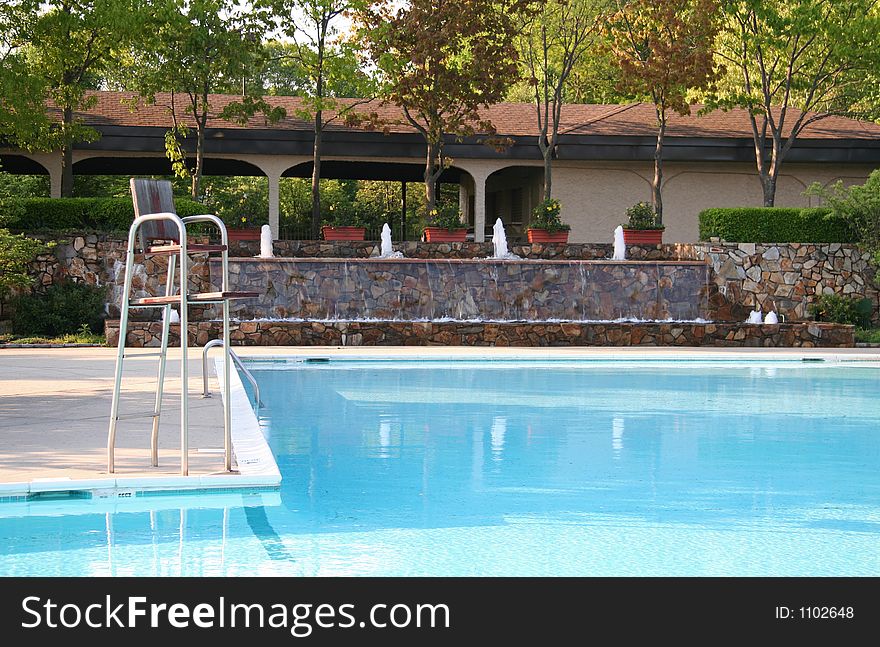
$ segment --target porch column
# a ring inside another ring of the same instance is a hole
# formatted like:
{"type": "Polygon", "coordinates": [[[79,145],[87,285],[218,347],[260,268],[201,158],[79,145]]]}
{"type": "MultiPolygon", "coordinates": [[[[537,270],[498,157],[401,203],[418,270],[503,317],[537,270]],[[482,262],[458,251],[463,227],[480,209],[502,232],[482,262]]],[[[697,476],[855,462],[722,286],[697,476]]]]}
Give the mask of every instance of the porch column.
{"type": "Polygon", "coordinates": [[[60,156],[56,164],[44,164],[49,172],[50,184],[50,198],[61,198],[62,171],[61,167],[60,156]]]}
{"type": "Polygon", "coordinates": [[[469,197],[470,193],[467,186],[466,186],[463,178],[459,185],[459,207],[465,223],[470,223],[469,202],[469,197]]]}
{"type": "Polygon", "coordinates": [[[279,219],[280,207],[279,191],[280,177],[280,172],[273,171],[267,174],[268,184],[269,225],[271,229],[273,240],[278,240],[280,235],[279,219]]]}
{"type": "Polygon", "coordinates": [[[475,198],[474,211],[474,238],[475,242],[485,242],[485,230],[486,218],[485,207],[486,193],[485,189],[486,183],[486,177],[479,175],[474,175],[474,194],[475,198]]]}

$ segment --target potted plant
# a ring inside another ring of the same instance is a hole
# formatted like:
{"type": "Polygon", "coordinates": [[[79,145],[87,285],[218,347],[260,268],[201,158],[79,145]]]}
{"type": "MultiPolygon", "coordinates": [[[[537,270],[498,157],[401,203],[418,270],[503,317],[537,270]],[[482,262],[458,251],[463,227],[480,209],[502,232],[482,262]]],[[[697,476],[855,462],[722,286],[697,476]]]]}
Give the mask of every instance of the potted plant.
{"type": "Polygon", "coordinates": [[[541,202],[532,210],[532,218],[527,233],[528,243],[567,243],[570,229],[569,225],[561,221],[560,216],[561,206],[558,200],[550,198],[541,202]]]}
{"type": "Polygon", "coordinates": [[[623,225],[624,240],[625,244],[644,245],[660,245],[662,241],[662,235],[665,227],[657,222],[657,215],[652,205],[646,202],[640,202],[627,209],[626,214],[629,221],[623,225]]]}
{"type": "Polygon", "coordinates": [[[425,242],[466,242],[467,228],[463,225],[460,211],[457,205],[451,204],[439,205],[428,213],[424,232],[425,242]]]}
{"type": "Polygon", "coordinates": [[[227,240],[232,241],[260,240],[261,230],[260,226],[250,226],[250,219],[246,216],[240,216],[227,223],[227,240]]]}
{"type": "Polygon", "coordinates": [[[346,203],[329,204],[330,222],[322,226],[322,235],[325,241],[348,241],[365,239],[366,228],[361,225],[354,205],[346,203]]]}

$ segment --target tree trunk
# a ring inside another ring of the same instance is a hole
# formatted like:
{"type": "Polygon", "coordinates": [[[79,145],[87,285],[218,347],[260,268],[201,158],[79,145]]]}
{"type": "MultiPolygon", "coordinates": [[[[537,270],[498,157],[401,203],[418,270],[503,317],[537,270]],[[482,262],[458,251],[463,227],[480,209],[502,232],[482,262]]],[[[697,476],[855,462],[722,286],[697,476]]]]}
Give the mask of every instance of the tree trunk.
{"type": "Polygon", "coordinates": [[[426,213],[430,213],[436,206],[436,180],[434,170],[435,166],[436,148],[434,144],[429,142],[427,146],[426,164],[424,176],[426,203],[426,213]]]}
{"type": "Polygon", "coordinates": [[[769,172],[761,178],[763,193],[763,203],[765,207],[773,207],[775,203],[775,197],[777,181],[775,174],[769,172]]]}
{"type": "Polygon", "coordinates": [[[73,166],[72,145],[69,134],[73,123],[73,110],[67,106],[63,111],[63,119],[64,141],[61,152],[62,158],[61,197],[73,197],[73,166]]]}
{"type": "Polygon", "coordinates": [[[551,198],[552,180],[552,156],[553,148],[552,146],[543,151],[544,163],[543,201],[547,201],[551,198]]]}
{"type": "Polygon", "coordinates": [[[312,238],[318,239],[321,226],[321,208],[320,185],[321,163],[322,135],[323,127],[322,114],[322,110],[317,110],[315,114],[314,132],[313,163],[312,183],[311,187],[312,197],[311,222],[312,238]]]}
{"type": "Polygon", "coordinates": [[[652,182],[652,202],[656,215],[656,224],[660,225],[663,221],[662,186],[663,175],[662,162],[662,155],[666,124],[665,111],[657,109],[658,123],[658,131],[654,157],[654,174],[652,182]]]}
{"type": "Polygon", "coordinates": [[[782,142],[778,131],[774,130],[773,134],[772,145],[771,158],[769,166],[765,174],[761,177],[762,183],[764,207],[773,207],[775,203],[775,196],[779,171],[783,154],[782,149],[782,142]]]}
{"type": "Polygon", "coordinates": [[[198,200],[200,191],[200,187],[203,170],[204,158],[204,128],[200,122],[197,126],[196,166],[192,175],[191,188],[191,199],[198,200]]]}

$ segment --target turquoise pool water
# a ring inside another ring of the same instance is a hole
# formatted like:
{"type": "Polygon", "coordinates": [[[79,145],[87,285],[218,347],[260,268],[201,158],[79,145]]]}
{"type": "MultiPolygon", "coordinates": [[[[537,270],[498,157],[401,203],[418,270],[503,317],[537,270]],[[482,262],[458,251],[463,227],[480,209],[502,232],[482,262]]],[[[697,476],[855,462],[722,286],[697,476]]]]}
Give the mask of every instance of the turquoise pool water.
{"type": "Polygon", "coordinates": [[[880,368],[792,363],[732,363],[338,362],[310,364],[265,361],[251,364],[262,391],[261,423],[285,478],[280,493],[148,497],[116,504],[90,500],[0,504],[0,574],[15,575],[880,575],[880,368]]]}

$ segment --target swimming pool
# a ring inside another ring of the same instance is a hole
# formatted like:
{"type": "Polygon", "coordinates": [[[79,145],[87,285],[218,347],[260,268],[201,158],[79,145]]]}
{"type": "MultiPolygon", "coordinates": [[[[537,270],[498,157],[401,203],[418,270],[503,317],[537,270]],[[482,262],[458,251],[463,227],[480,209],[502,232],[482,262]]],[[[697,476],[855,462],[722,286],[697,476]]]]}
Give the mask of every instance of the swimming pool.
{"type": "Polygon", "coordinates": [[[248,363],[261,388],[260,422],[284,477],[280,493],[144,497],[124,504],[89,500],[0,504],[0,573],[7,575],[664,575],[878,575],[880,527],[880,368],[794,362],[336,361],[318,364],[276,359],[248,363]]]}

